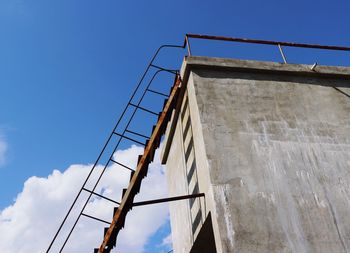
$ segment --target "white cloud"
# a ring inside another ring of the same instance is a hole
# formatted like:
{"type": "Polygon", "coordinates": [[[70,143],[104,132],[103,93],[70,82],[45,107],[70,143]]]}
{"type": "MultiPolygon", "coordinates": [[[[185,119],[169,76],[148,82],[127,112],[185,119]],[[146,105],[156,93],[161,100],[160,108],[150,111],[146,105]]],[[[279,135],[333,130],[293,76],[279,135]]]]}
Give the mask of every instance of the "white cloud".
{"type": "Polygon", "coordinates": [[[163,238],[162,242],[160,246],[166,247],[166,248],[170,250],[172,247],[172,236],[170,233],[169,235],[164,238],[163,238]]]}
{"type": "MultiPolygon", "coordinates": [[[[23,190],[17,197],[15,203],[0,212],[0,253],[28,253],[45,252],[54,234],[87,175],[91,165],[72,165],[66,171],[62,172],[56,170],[46,178],[32,177],[25,182],[23,190]]],[[[166,222],[168,214],[167,205],[151,205],[142,207],[136,207],[130,211],[127,217],[125,229],[121,231],[118,237],[117,247],[113,252],[119,252],[138,253],[142,252],[148,238],[153,234],[166,222]]],[[[64,251],[68,253],[93,252],[93,248],[98,247],[103,239],[103,228],[108,225],[82,216],[64,251]]],[[[144,179],[140,194],[136,196],[136,200],[164,197],[167,195],[163,168],[159,162],[159,156],[156,152],[155,162],[150,165],[148,176],[144,179]]],[[[127,186],[130,175],[128,171],[116,165],[112,165],[108,167],[97,191],[102,192],[105,196],[120,201],[121,189],[127,186]]],[[[113,204],[100,198],[92,198],[84,212],[108,221],[112,220],[113,204]]],[[[136,165],[137,154],[141,154],[144,149],[134,146],[129,149],[117,152],[118,160],[130,166],[136,165]]],[[[52,248],[52,252],[59,252],[57,247],[62,241],[63,235],[52,248]]],[[[91,177],[96,178],[98,172],[103,168],[98,166],[91,177]]],[[[70,226],[65,226],[62,235],[66,234],[70,226]]],[[[77,214],[77,210],[73,210],[73,216],[77,214]]],[[[72,224],[74,219],[70,219],[68,224],[72,224]]],[[[88,185],[91,190],[91,181],[88,185]]]]}
{"type": "Polygon", "coordinates": [[[0,166],[3,166],[5,162],[5,157],[7,150],[7,144],[5,140],[0,136],[0,166]]]}

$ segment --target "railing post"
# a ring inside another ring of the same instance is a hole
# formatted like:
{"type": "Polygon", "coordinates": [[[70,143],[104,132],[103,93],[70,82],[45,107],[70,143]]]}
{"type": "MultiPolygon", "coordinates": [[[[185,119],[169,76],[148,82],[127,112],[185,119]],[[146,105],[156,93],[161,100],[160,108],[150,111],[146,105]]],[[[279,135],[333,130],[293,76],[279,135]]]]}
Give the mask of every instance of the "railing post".
{"type": "Polygon", "coordinates": [[[280,44],[278,44],[278,47],[282,57],[285,64],[287,63],[287,61],[282,48],[280,44]]]}
{"type": "Polygon", "coordinates": [[[188,54],[188,56],[191,56],[191,49],[188,35],[186,33],[185,38],[185,44],[187,48],[188,54]]]}

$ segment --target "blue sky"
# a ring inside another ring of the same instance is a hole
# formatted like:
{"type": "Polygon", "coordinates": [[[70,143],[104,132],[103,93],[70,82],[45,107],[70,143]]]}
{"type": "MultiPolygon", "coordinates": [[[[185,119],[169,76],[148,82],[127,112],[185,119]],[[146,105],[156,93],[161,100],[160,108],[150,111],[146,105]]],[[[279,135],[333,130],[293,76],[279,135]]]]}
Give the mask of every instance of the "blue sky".
{"type": "MultiPolygon", "coordinates": [[[[0,153],[0,210],[10,205],[22,190],[24,182],[31,176],[46,177],[55,169],[64,172],[71,164],[88,164],[94,161],[117,117],[128,100],[132,90],[156,48],[163,43],[182,44],[185,33],[194,33],[323,44],[350,45],[350,35],[348,31],[350,1],[241,1],[209,1],[205,0],[179,1],[106,1],[74,0],[48,1],[0,0],[0,152],[6,148],[3,159],[0,153]]],[[[198,44],[193,49],[196,54],[212,55],[216,52],[225,56],[250,59],[269,57],[276,57],[276,51],[259,47],[238,47],[222,45],[225,51],[218,49],[219,43],[198,44]]],[[[322,63],[349,65],[349,54],[320,53],[322,60],[307,52],[286,49],[288,59],[294,62],[314,63],[315,59],[322,63]]],[[[158,63],[171,68],[180,68],[183,52],[166,51],[161,56],[158,63]]],[[[148,244],[145,252],[152,252],[152,244],[148,244]]]]}

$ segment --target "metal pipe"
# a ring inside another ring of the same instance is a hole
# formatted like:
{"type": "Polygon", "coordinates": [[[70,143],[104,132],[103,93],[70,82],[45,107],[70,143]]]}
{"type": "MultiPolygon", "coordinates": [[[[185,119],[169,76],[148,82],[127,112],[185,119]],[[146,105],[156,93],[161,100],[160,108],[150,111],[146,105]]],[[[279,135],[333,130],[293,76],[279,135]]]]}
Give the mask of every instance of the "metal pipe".
{"type": "Polygon", "coordinates": [[[127,129],[126,132],[136,135],[142,137],[146,139],[150,139],[150,137],[136,132],[132,131],[127,129]]]}
{"type": "Polygon", "coordinates": [[[285,64],[287,63],[287,61],[282,48],[280,44],[278,44],[278,47],[282,57],[285,64]]]}
{"type": "Polygon", "coordinates": [[[184,45],[187,46],[188,56],[191,56],[192,55],[191,50],[190,44],[189,41],[189,37],[187,33],[185,37],[185,41],[184,45]]]}
{"type": "Polygon", "coordinates": [[[111,158],[110,161],[112,161],[112,162],[117,164],[133,172],[136,172],[134,170],[123,164],[119,162],[114,160],[114,159],[111,158]]]}
{"type": "Polygon", "coordinates": [[[177,74],[177,70],[174,70],[165,68],[152,64],[151,63],[151,67],[153,67],[159,70],[163,70],[167,72],[171,73],[175,75],[177,74]]]}
{"type": "Polygon", "coordinates": [[[208,35],[190,34],[186,34],[185,39],[186,40],[188,40],[188,38],[193,38],[200,39],[213,40],[230,41],[234,42],[251,43],[255,44],[276,45],[292,47],[311,48],[317,49],[334,50],[346,51],[350,51],[350,47],[340,46],[329,45],[307,44],[303,43],[285,42],[280,41],[260,40],[255,39],[237,38],[233,37],[215,36],[208,35]]]}
{"type": "Polygon", "coordinates": [[[131,141],[141,145],[144,146],[146,146],[144,145],[146,144],[141,142],[126,136],[122,134],[120,134],[116,132],[114,132],[115,135],[120,136],[120,137],[131,141]]]}
{"type": "Polygon", "coordinates": [[[88,215],[84,213],[82,213],[82,217],[83,216],[96,220],[110,225],[111,223],[101,219],[88,215]]]}
{"type": "Polygon", "coordinates": [[[130,105],[136,108],[144,111],[157,116],[160,114],[155,112],[154,112],[138,105],[136,105],[132,103],[130,103],[130,105]]]}
{"type": "Polygon", "coordinates": [[[85,188],[82,189],[87,192],[92,193],[92,194],[104,199],[114,203],[120,205],[120,203],[116,201],[102,195],[95,192],[89,190],[85,188]]]}
{"type": "Polygon", "coordinates": [[[166,94],[158,91],[156,91],[152,89],[148,89],[146,90],[152,93],[160,95],[167,98],[170,97],[166,94]]]}
{"type": "Polygon", "coordinates": [[[197,194],[185,195],[181,196],[165,198],[158,199],[146,201],[137,202],[133,203],[133,206],[140,206],[154,204],[168,202],[181,200],[193,198],[203,197],[206,195],[203,193],[199,193],[197,194]]]}
{"type": "Polygon", "coordinates": [[[311,66],[311,70],[314,71],[315,71],[316,65],[317,67],[317,62],[316,62],[311,66]]]}

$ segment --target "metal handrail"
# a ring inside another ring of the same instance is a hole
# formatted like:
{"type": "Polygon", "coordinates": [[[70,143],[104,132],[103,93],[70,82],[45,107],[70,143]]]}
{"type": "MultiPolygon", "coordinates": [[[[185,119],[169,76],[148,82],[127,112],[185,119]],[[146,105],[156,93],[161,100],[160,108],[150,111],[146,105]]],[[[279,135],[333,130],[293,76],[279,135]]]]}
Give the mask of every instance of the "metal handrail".
{"type": "Polygon", "coordinates": [[[189,40],[190,38],[197,39],[210,40],[225,41],[256,44],[273,45],[278,46],[282,57],[285,63],[287,63],[284,54],[282,50],[282,46],[288,47],[307,48],[316,49],[331,50],[346,51],[350,51],[350,47],[342,46],[327,45],[311,44],[302,43],[288,42],[281,41],[263,40],[254,39],[240,38],[231,37],[217,36],[208,35],[192,34],[185,34],[184,46],[186,46],[188,50],[188,55],[191,56],[192,54],[189,40]]]}

